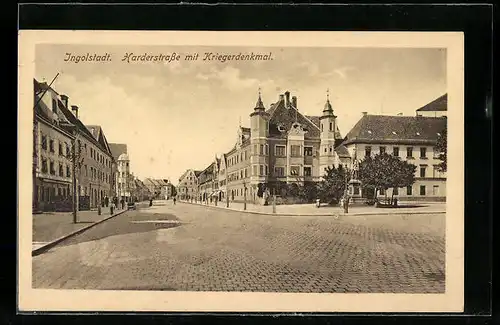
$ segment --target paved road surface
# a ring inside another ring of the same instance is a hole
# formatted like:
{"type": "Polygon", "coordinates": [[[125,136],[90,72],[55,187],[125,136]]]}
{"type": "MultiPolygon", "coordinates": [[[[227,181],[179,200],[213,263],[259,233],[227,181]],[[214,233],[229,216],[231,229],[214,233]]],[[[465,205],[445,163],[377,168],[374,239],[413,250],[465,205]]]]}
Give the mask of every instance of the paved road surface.
{"type": "Polygon", "coordinates": [[[210,209],[188,204],[173,205],[171,201],[157,206],[126,213],[96,226],[83,234],[76,236],[45,253],[33,258],[33,287],[38,288],[142,290],[243,291],[278,292],[381,292],[404,293],[443,293],[444,289],[444,214],[432,215],[344,217],[337,219],[330,217],[283,217],[248,214],[231,211],[210,209]]]}

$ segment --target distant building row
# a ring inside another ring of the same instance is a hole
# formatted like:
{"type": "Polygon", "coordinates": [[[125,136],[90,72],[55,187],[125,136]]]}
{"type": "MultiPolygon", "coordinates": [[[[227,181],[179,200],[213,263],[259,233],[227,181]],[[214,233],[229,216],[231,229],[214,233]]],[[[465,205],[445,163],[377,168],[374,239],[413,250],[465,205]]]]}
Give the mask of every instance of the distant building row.
{"type": "Polygon", "coordinates": [[[271,184],[278,181],[289,183],[317,182],[321,180],[325,170],[329,166],[341,164],[351,168],[353,162],[361,160],[366,156],[385,152],[390,153],[418,166],[415,185],[404,189],[392,189],[398,196],[418,200],[424,199],[443,200],[446,195],[446,175],[438,170],[437,166],[440,162],[434,148],[441,131],[446,128],[447,95],[444,95],[416,111],[416,116],[399,116],[371,115],[364,113],[359,121],[345,137],[340,134],[337,120],[328,96],[321,116],[306,116],[299,111],[296,97],[291,97],[289,92],[279,95],[279,100],[266,109],[259,94],[257,102],[250,116],[251,128],[238,127],[237,142],[231,150],[214,159],[204,170],[189,169],[179,179],[178,194],[181,199],[195,198],[202,201],[210,199],[223,200],[229,196],[230,200],[241,201],[246,196],[247,200],[256,202],[260,184],[271,184]]]}

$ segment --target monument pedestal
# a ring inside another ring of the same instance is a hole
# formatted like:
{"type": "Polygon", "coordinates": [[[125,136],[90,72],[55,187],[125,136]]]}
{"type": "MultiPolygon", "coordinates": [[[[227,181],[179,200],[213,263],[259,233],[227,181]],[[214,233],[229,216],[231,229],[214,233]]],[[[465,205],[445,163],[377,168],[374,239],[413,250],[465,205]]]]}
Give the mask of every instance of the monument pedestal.
{"type": "Polygon", "coordinates": [[[348,186],[348,192],[350,199],[349,205],[366,205],[367,199],[362,197],[362,192],[361,181],[354,179],[353,179],[349,181],[348,186]]]}

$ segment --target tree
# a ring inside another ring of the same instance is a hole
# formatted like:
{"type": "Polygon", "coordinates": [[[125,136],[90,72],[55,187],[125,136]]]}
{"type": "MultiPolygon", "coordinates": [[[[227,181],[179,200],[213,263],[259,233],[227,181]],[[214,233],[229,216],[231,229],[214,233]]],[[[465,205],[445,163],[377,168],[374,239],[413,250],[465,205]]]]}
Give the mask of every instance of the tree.
{"type": "Polygon", "coordinates": [[[317,198],[318,192],[318,187],[316,183],[317,182],[307,181],[301,186],[300,187],[300,192],[299,196],[304,200],[307,202],[312,202],[317,198]]]}
{"type": "Polygon", "coordinates": [[[172,194],[171,192],[172,197],[178,196],[177,195],[177,191],[175,187],[173,185],[171,188],[172,190],[172,194]]]}
{"type": "Polygon", "coordinates": [[[330,203],[334,202],[338,202],[340,198],[343,194],[346,188],[346,184],[347,170],[340,165],[337,169],[335,166],[327,167],[323,180],[319,183],[318,188],[318,196],[320,200],[330,203]]]}
{"type": "MultiPolygon", "coordinates": [[[[390,188],[396,188],[410,186],[415,182],[415,176],[416,166],[407,162],[402,160],[398,157],[384,153],[374,157],[368,156],[359,163],[359,179],[365,187],[370,187],[375,189],[375,197],[377,197],[377,192],[382,189],[386,190],[390,188]]],[[[391,203],[394,194],[394,190],[391,199],[391,203]]]]}
{"type": "Polygon", "coordinates": [[[440,153],[439,156],[439,160],[441,160],[441,162],[438,166],[438,170],[442,172],[446,172],[447,170],[447,127],[445,127],[441,132],[439,136],[438,137],[437,142],[435,148],[436,151],[440,153]]]}

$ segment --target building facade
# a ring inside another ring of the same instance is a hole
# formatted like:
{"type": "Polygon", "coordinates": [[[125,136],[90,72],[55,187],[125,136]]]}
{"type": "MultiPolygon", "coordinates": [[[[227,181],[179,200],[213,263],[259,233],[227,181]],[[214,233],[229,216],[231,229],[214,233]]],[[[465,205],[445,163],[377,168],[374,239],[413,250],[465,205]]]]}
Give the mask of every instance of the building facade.
{"type": "Polygon", "coordinates": [[[33,193],[33,205],[34,211],[43,211],[52,209],[51,204],[55,201],[62,201],[70,198],[73,192],[72,183],[73,168],[72,157],[72,145],[75,138],[70,128],[63,124],[60,124],[60,113],[58,109],[59,98],[57,93],[52,89],[42,87],[35,81],[35,103],[33,132],[34,146],[33,159],[34,182],[33,193]]]}
{"type": "MultiPolygon", "coordinates": [[[[51,166],[53,166],[57,175],[64,174],[64,184],[56,187],[49,187],[49,195],[53,196],[61,191],[62,196],[68,196],[68,191],[73,194],[72,185],[65,191],[68,187],[68,182],[72,184],[73,161],[75,165],[75,171],[78,206],[83,209],[97,207],[105,197],[111,195],[112,171],[112,158],[109,146],[101,126],[85,126],[78,117],[78,106],[72,104],[70,109],[68,96],[59,94],[45,83],[34,80],[35,99],[40,111],[45,113],[62,130],[66,131],[65,135],[56,136],[54,132],[50,132],[44,127],[37,126],[37,142],[40,142],[40,147],[47,146],[50,154],[46,157],[42,153],[44,149],[39,150],[39,168],[45,170],[43,158],[46,158],[49,174],[51,174],[51,166]],[[74,154],[75,160],[68,161],[68,147],[70,152],[74,154]],[[55,160],[55,153],[61,159],[55,160]],[[58,173],[62,167],[62,173],[58,173]],[[43,98],[39,97],[44,94],[43,98]]],[[[38,198],[45,198],[47,193],[46,184],[34,186],[38,198]]]]}
{"type": "Polygon", "coordinates": [[[438,157],[440,153],[435,151],[435,146],[440,135],[446,127],[447,121],[446,117],[398,116],[371,115],[365,114],[347,135],[344,144],[348,150],[351,157],[359,161],[363,160],[367,156],[373,156],[383,153],[394,155],[409,163],[417,166],[414,185],[404,188],[389,189],[387,194],[383,190],[378,196],[393,195],[404,200],[427,200],[444,201],[446,196],[446,173],[440,171],[438,167],[440,161],[438,157]]]}
{"type": "Polygon", "coordinates": [[[115,175],[116,179],[115,184],[116,182],[116,188],[115,192],[119,200],[123,200],[126,202],[130,202],[132,198],[131,198],[133,191],[132,187],[135,183],[133,185],[133,178],[130,172],[130,161],[129,157],[126,153],[122,153],[118,158],[116,164],[116,171],[115,175]]]}
{"type": "MultiPolygon", "coordinates": [[[[351,170],[354,161],[358,162],[366,156],[389,151],[418,166],[415,185],[404,189],[391,189],[401,198],[418,200],[422,199],[443,200],[446,194],[446,175],[438,170],[438,153],[434,152],[434,147],[441,132],[446,126],[446,117],[364,115],[348,134],[344,137],[339,133],[338,122],[328,95],[321,113],[316,116],[303,115],[298,108],[297,98],[288,92],[279,95],[278,100],[267,109],[262,101],[260,93],[253,111],[250,115],[250,128],[239,126],[235,145],[228,152],[223,154],[203,170],[198,177],[198,197],[202,202],[214,197],[219,201],[226,197],[231,201],[245,201],[257,203],[262,195],[262,188],[272,189],[279,183],[289,183],[304,184],[308,182],[319,182],[325,174],[326,167],[343,165],[351,170]]],[[[446,112],[446,95],[426,106],[437,112],[446,112]]]]}
{"type": "Polygon", "coordinates": [[[196,171],[191,169],[187,169],[184,173],[178,180],[177,191],[177,195],[180,200],[185,200],[198,199],[199,195],[198,182],[198,177],[201,171],[196,171]]]}

